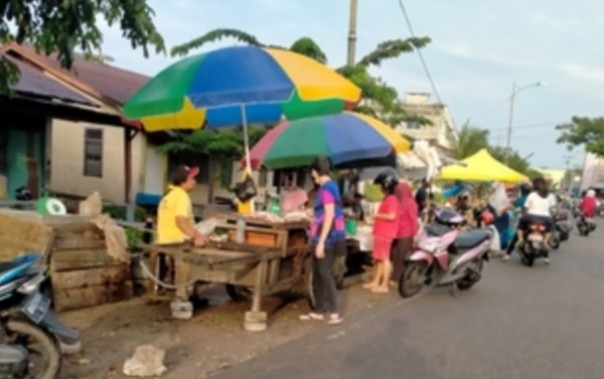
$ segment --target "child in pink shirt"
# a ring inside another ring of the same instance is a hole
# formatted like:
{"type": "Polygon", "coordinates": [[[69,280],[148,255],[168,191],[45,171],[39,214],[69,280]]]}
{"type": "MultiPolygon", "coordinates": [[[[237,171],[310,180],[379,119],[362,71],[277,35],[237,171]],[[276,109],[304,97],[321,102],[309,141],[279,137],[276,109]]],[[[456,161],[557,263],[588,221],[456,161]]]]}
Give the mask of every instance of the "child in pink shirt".
{"type": "Polygon", "coordinates": [[[392,269],[392,265],[390,259],[393,242],[397,236],[398,228],[399,201],[394,194],[399,180],[392,174],[381,174],[376,178],[375,183],[380,185],[385,197],[380,206],[378,212],[374,217],[373,234],[374,241],[372,255],[374,262],[376,262],[376,269],[373,281],[363,287],[377,293],[388,293],[388,284],[392,269]]]}

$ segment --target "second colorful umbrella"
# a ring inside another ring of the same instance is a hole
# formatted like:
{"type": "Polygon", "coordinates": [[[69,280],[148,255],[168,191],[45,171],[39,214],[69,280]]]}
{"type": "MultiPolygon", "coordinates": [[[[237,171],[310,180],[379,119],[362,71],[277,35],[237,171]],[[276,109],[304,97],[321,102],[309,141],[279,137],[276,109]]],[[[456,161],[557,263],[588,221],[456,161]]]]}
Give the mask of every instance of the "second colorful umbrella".
{"type": "Polygon", "coordinates": [[[291,121],[283,121],[263,137],[253,148],[250,153],[252,165],[256,167],[263,165],[270,169],[275,169],[304,166],[309,165],[316,156],[323,155],[328,156],[334,164],[339,166],[351,162],[357,162],[381,159],[410,150],[410,143],[394,131],[391,127],[372,117],[352,112],[345,112],[337,115],[315,117],[291,121]]]}

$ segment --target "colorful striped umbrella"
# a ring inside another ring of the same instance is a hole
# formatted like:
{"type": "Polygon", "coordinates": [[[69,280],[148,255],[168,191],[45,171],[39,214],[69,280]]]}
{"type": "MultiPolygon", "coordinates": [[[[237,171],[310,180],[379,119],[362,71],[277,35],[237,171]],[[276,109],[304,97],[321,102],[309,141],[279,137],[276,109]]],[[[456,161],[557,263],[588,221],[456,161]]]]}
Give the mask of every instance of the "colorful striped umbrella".
{"type": "Polygon", "coordinates": [[[310,164],[314,158],[320,155],[328,156],[336,166],[347,164],[375,161],[395,156],[399,153],[409,151],[410,143],[394,131],[391,127],[372,117],[352,112],[345,112],[337,115],[314,117],[291,121],[285,120],[267,133],[252,149],[250,153],[252,165],[256,167],[263,165],[268,168],[275,169],[305,166],[310,164]]]}
{"type": "Polygon", "coordinates": [[[361,90],[331,69],[310,58],[285,50],[241,46],[220,49],[187,58],[172,65],[153,78],[124,105],[124,114],[127,119],[141,121],[148,132],[177,129],[196,129],[206,126],[212,128],[260,123],[278,123],[284,116],[289,119],[337,113],[352,107],[360,100],[361,90]]]}

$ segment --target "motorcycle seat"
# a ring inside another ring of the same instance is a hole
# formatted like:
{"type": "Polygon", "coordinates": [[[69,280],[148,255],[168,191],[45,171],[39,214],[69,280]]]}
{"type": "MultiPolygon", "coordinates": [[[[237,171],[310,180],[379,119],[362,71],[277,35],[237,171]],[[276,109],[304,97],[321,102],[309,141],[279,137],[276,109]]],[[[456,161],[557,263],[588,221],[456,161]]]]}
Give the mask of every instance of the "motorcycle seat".
{"type": "Polygon", "coordinates": [[[445,225],[434,223],[435,224],[430,224],[426,226],[426,232],[429,236],[434,237],[441,237],[452,231],[453,230],[449,227],[445,225]]]}
{"type": "Polygon", "coordinates": [[[472,230],[472,231],[461,233],[459,234],[454,242],[455,248],[471,248],[475,247],[479,245],[490,238],[490,233],[485,230],[472,230]]]}
{"type": "Polygon", "coordinates": [[[22,265],[22,263],[13,261],[9,261],[5,262],[0,262],[0,274],[3,274],[14,269],[14,268],[18,267],[22,265]]]}

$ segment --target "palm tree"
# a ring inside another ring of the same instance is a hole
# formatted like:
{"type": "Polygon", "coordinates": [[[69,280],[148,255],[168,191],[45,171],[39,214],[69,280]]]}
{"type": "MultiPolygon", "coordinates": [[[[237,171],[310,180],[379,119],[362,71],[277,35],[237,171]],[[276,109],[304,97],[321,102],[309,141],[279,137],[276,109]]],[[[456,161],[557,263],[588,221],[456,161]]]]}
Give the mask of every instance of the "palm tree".
{"type": "Polygon", "coordinates": [[[467,122],[466,122],[459,131],[458,138],[453,154],[455,159],[464,159],[476,153],[482,149],[489,147],[489,131],[487,130],[472,126],[467,122]]]}
{"type": "MultiPolygon", "coordinates": [[[[396,58],[402,54],[412,52],[427,45],[431,40],[427,37],[400,39],[385,41],[379,44],[376,49],[351,66],[343,66],[336,70],[361,88],[364,101],[355,110],[381,119],[391,125],[396,125],[402,121],[411,119],[418,120],[418,118],[408,115],[402,108],[398,102],[398,94],[395,88],[389,86],[381,80],[373,77],[369,74],[368,69],[373,66],[379,66],[384,60],[396,58]]],[[[233,29],[215,29],[193,40],[173,48],[171,52],[172,56],[185,56],[192,50],[200,48],[206,44],[218,41],[224,38],[232,38],[240,42],[253,46],[285,49],[284,47],[264,44],[254,36],[244,31],[233,29]]],[[[327,57],[318,44],[309,37],[303,37],[294,42],[288,49],[316,60],[322,63],[327,63],[327,57]]],[[[427,119],[419,118],[420,122],[427,124],[431,123],[427,119]]]]}

